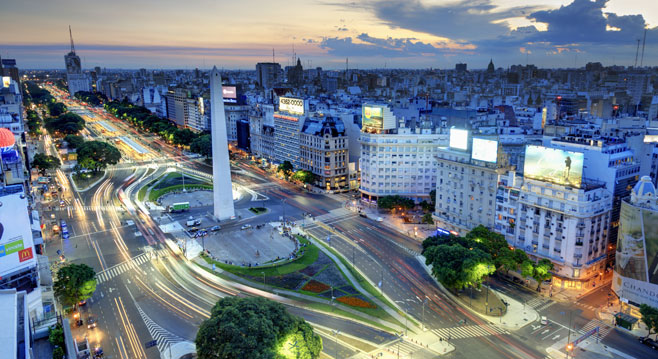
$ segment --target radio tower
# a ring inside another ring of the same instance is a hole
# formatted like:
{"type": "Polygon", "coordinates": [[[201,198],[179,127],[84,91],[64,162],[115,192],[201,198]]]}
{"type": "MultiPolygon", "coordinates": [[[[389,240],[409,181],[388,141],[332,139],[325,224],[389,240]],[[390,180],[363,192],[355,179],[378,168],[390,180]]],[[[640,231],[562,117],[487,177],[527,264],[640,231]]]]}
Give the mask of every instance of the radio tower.
{"type": "Polygon", "coordinates": [[[640,67],[644,66],[643,65],[643,60],[645,48],[646,38],[647,30],[645,27],[644,33],[642,45],[642,50],[641,54],[640,67]]]}
{"type": "Polygon", "coordinates": [[[639,51],[640,43],[640,39],[637,39],[637,45],[635,61],[634,67],[638,67],[637,66],[639,51]]]}

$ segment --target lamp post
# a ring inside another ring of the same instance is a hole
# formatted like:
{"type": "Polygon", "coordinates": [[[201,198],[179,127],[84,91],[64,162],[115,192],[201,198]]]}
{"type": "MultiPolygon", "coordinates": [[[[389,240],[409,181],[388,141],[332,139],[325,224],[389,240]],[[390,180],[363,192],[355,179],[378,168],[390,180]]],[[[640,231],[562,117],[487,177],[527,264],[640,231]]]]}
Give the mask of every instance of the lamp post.
{"type": "Polygon", "coordinates": [[[422,320],[421,322],[422,326],[422,330],[424,331],[426,330],[424,322],[425,304],[429,299],[426,295],[424,300],[421,300],[417,295],[416,297],[422,304],[422,320]]]}
{"type": "Polygon", "coordinates": [[[337,337],[340,332],[340,330],[332,330],[332,334],[334,335],[335,339],[335,353],[334,358],[337,359],[338,359],[337,352],[338,354],[337,337]]]}

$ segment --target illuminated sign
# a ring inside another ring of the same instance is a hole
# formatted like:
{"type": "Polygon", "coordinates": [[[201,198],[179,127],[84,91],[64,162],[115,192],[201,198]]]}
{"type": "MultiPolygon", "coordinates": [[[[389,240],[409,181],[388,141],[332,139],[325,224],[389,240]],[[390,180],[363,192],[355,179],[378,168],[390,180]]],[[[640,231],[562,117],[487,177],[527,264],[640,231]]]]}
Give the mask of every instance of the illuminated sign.
{"type": "Polygon", "coordinates": [[[226,87],[222,87],[223,101],[225,102],[232,103],[236,103],[237,101],[237,90],[235,86],[224,86],[226,87]]]}
{"type": "Polygon", "coordinates": [[[383,107],[379,106],[374,106],[364,105],[362,108],[363,112],[362,117],[362,127],[365,128],[383,129],[383,107]]]}
{"type": "Polygon", "coordinates": [[[546,124],[547,118],[547,109],[545,106],[542,110],[542,117],[541,128],[544,129],[546,124]]]}
{"type": "Polygon", "coordinates": [[[5,273],[10,270],[17,270],[24,266],[29,265],[36,262],[33,251],[33,240],[29,213],[27,199],[24,194],[20,193],[13,194],[0,197],[0,273],[5,273]]]}
{"type": "Polygon", "coordinates": [[[648,135],[648,134],[644,136],[644,143],[658,143],[658,135],[648,135]]]}
{"type": "Polygon", "coordinates": [[[298,118],[295,117],[278,114],[274,114],[273,117],[287,120],[292,121],[298,122],[298,118]]]}
{"type": "Polygon", "coordinates": [[[581,186],[584,157],[583,153],[567,151],[540,146],[526,145],[524,168],[524,178],[529,178],[577,188],[581,186]]]}
{"type": "Polygon", "coordinates": [[[280,97],[279,102],[279,111],[284,111],[293,114],[300,115],[304,115],[304,100],[302,99],[284,97],[280,97]]]}
{"type": "Polygon", "coordinates": [[[468,131],[463,129],[451,128],[450,131],[449,147],[458,149],[463,150],[467,150],[468,146],[468,131]]]}
{"type": "Polygon", "coordinates": [[[497,163],[497,158],[498,142],[494,140],[490,140],[479,138],[473,138],[472,149],[472,159],[477,160],[488,162],[497,163]]]}
{"type": "Polygon", "coordinates": [[[11,77],[2,77],[2,79],[3,87],[4,87],[8,88],[10,85],[11,81],[11,77]]]}
{"type": "Polygon", "coordinates": [[[440,235],[448,236],[450,235],[450,231],[447,230],[443,228],[438,227],[437,229],[437,233],[440,235]]]}

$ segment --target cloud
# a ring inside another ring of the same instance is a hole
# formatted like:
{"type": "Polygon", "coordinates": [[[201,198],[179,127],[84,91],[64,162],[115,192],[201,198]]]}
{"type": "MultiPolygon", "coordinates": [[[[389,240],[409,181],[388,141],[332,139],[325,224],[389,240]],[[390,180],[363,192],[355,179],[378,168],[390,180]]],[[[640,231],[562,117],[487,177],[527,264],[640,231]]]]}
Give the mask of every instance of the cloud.
{"type": "Polygon", "coordinates": [[[324,37],[320,43],[321,48],[327,50],[330,55],[341,56],[364,56],[401,57],[433,56],[455,52],[468,51],[468,49],[457,49],[451,48],[445,43],[439,43],[435,44],[425,43],[414,38],[379,38],[371,36],[366,33],[362,33],[354,38],[350,37],[324,37]]]}
{"type": "Polygon", "coordinates": [[[509,29],[504,20],[515,17],[519,17],[538,9],[530,6],[513,8],[501,10],[489,0],[462,0],[448,4],[436,5],[425,5],[417,0],[404,1],[394,0],[383,0],[371,4],[371,9],[379,20],[394,28],[401,28],[448,38],[455,40],[464,40],[471,41],[489,38],[508,33],[509,29]]]}

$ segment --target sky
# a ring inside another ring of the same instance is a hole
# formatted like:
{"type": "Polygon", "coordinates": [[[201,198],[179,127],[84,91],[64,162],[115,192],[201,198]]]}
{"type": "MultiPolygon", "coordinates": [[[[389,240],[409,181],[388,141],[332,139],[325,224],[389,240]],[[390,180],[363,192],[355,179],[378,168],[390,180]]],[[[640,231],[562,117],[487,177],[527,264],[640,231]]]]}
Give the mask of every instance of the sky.
{"type": "Polygon", "coordinates": [[[326,69],[344,69],[349,57],[349,68],[454,68],[455,63],[464,62],[472,69],[485,68],[491,58],[497,67],[528,63],[543,67],[580,67],[591,61],[598,61],[606,65],[635,65],[638,39],[642,39],[646,28],[646,43],[643,65],[658,66],[658,0],[470,0],[230,0],[3,0],[0,9],[0,57],[17,59],[19,68],[64,68],[64,56],[70,49],[68,26],[72,27],[76,50],[85,68],[195,68],[254,69],[257,62],[276,60],[284,66],[291,64],[295,53],[305,67],[322,67],[326,69]]]}

